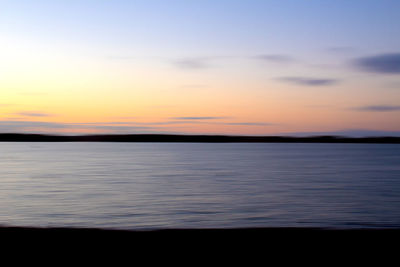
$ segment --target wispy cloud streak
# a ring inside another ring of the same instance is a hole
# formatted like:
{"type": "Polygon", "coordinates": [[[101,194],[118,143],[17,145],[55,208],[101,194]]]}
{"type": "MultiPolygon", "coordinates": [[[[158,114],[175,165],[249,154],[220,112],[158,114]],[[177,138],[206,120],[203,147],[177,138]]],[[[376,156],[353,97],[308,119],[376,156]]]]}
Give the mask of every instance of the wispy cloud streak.
{"type": "Polygon", "coordinates": [[[52,114],[40,112],[30,111],[23,111],[19,112],[13,113],[15,115],[29,117],[44,117],[53,116],[52,114]]]}
{"type": "Polygon", "coordinates": [[[193,117],[173,117],[169,119],[182,120],[208,120],[225,119],[229,117],[215,117],[211,116],[207,117],[208,116],[202,117],[195,116],[193,117]]]}
{"type": "Polygon", "coordinates": [[[355,108],[355,110],[361,111],[376,112],[387,112],[400,111],[400,105],[371,105],[369,106],[364,106],[355,108]]]}
{"type": "Polygon", "coordinates": [[[320,78],[300,77],[281,77],[277,79],[283,82],[304,86],[328,86],[333,85],[339,82],[340,81],[336,79],[320,78]]]}
{"type": "Polygon", "coordinates": [[[290,63],[295,61],[295,59],[290,56],[286,55],[278,54],[262,54],[254,57],[254,58],[265,62],[272,63],[290,63]]]}
{"type": "Polygon", "coordinates": [[[210,67],[212,67],[211,66],[208,59],[204,58],[181,58],[183,59],[179,59],[172,62],[174,66],[175,66],[181,69],[188,70],[195,70],[206,69],[210,67]]]}
{"type": "Polygon", "coordinates": [[[277,125],[273,123],[256,122],[226,122],[228,123],[224,123],[222,124],[229,125],[246,126],[268,126],[277,125]]]}

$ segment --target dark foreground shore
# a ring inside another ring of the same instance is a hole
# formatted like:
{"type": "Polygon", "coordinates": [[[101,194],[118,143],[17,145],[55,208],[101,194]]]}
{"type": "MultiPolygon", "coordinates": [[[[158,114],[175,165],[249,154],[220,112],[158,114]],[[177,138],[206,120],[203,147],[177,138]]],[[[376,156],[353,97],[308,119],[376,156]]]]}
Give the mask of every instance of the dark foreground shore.
{"type": "Polygon", "coordinates": [[[224,238],[223,240],[242,238],[255,241],[258,240],[286,239],[301,240],[304,238],[322,238],[326,239],[345,238],[349,237],[368,240],[372,238],[389,238],[395,240],[399,240],[400,236],[400,228],[387,228],[383,229],[371,228],[347,229],[313,228],[239,228],[232,229],[230,228],[216,229],[170,229],[148,230],[122,230],[108,229],[86,228],[46,228],[24,227],[12,227],[2,226],[0,229],[0,237],[13,236],[17,236],[41,238],[47,237],[54,238],[105,238],[110,237],[130,239],[131,238],[142,238],[146,239],[157,238],[171,238],[175,239],[180,238],[193,240],[211,238],[224,238]]]}
{"type": "Polygon", "coordinates": [[[208,265],[212,263],[244,263],[243,266],[252,266],[261,262],[267,263],[276,262],[281,264],[305,262],[309,263],[316,262],[319,266],[335,262],[339,264],[354,262],[358,264],[362,261],[379,263],[379,266],[386,266],[385,262],[390,262],[398,257],[397,246],[400,236],[400,229],[353,229],[349,230],[310,228],[256,228],[234,229],[184,229],[144,230],[136,231],[72,228],[37,228],[15,227],[0,227],[0,236],[3,246],[12,252],[19,251],[29,252],[40,259],[53,259],[55,255],[61,255],[56,262],[74,259],[79,263],[84,258],[90,262],[101,262],[105,259],[111,260],[114,267],[117,261],[129,262],[164,263],[173,261],[174,263],[181,262],[187,265],[202,262],[208,265]]]}

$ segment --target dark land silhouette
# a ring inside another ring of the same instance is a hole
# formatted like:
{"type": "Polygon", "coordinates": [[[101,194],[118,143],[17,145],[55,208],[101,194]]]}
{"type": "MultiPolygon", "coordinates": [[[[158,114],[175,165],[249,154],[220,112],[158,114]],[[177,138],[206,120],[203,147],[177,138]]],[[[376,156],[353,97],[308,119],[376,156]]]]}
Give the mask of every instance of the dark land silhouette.
{"type": "Polygon", "coordinates": [[[234,239],[240,237],[249,240],[265,240],[265,238],[273,238],[277,239],[286,238],[300,238],[302,240],[308,237],[317,236],[322,239],[328,238],[329,239],[351,237],[369,240],[372,238],[390,238],[397,241],[400,236],[400,229],[396,228],[363,228],[349,229],[321,228],[277,227],[251,228],[217,228],[195,229],[166,229],[144,230],[124,230],[112,229],[90,228],[65,228],[51,227],[47,228],[41,227],[28,227],[2,226],[0,229],[0,235],[3,237],[20,235],[31,238],[39,238],[48,237],[56,239],[61,237],[74,239],[78,237],[91,238],[105,238],[109,237],[142,239],[140,238],[171,238],[182,237],[185,239],[207,239],[212,237],[216,237],[224,239],[234,239]]]}
{"type": "Polygon", "coordinates": [[[220,258],[224,264],[228,260],[233,260],[238,263],[238,259],[252,262],[271,261],[275,257],[279,262],[292,261],[298,263],[300,259],[307,259],[308,264],[312,258],[320,262],[337,260],[341,262],[350,262],[353,257],[358,264],[361,259],[366,259],[370,262],[372,256],[377,257],[380,263],[390,255],[397,256],[396,243],[400,238],[400,229],[350,229],[290,228],[254,228],[232,229],[173,229],[151,230],[122,230],[75,228],[40,228],[18,227],[0,227],[0,233],[4,246],[19,252],[24,248],[30,251],[37,250],[35,256],[42,258],[56,255],[61,252],[67,253],[62,259],[69,259],[78,252],[90,257],[91,262],[97,259],[103,260],[105,256],[115,255],[112,252],[117,251],[118,258],[113,256],[113,263],[123,255],[132,260],[138,260],[142,256],[148,261],[155,258],[158,263],[161,259],[180,258],[188,262],[187,255],[196,254],[195,260],[205,259],[209,262],[220,258]],[[386,255],[381,258],[379,253],[386,255]],[[343,259],[339,256],[343,255],[343,259]]]}
{"type": "Polygon", "coordinates": [[[240,136],[218,135],[181,135],[159,134],[132,134],[98,135],[79,135],[75,136],[59,135],[31,134],[11,133],[0,134],[0,142],[182,142],[205,143],[365,143],[400,144],[400,137],[357,137],[329,136],[289,137],[291,136],[240,136]]]}

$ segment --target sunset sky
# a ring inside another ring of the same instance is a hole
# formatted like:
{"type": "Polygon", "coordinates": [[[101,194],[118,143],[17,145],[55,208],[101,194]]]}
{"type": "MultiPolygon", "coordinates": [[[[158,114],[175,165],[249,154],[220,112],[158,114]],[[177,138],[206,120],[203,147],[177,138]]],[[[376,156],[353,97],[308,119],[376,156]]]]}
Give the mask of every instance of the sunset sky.
{"type": "Polygon", "coordinates": [[[92,133],[159,133],[261,135],[292,134],[340,133],[352,135],[400,135],[400,1],[394,0],[179,0],[0,0],[0,132],[24,132],[69,134],[92,133]]]}

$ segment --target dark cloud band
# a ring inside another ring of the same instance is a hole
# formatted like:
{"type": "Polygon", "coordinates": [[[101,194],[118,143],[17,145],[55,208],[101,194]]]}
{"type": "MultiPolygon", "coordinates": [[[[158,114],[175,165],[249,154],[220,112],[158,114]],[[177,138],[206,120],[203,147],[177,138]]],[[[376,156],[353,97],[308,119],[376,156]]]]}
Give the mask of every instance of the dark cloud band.
{"type": "Polygon", "coordinates": [[[338,80],[336,79],[319,78],[299,77],[281,77],[277,79],[283,82],[289,83],[297,85],[306,86],[327,86],[332,85],[338,83],[338,80]]]}
{"type": "Polygon", "coordinates": [[[360,70],[371,72],[387,74],[400,74],[400,53],[387,53],[389,54],[384,54],[368,57],[364,57],[356,59],[352,62],[354,66],[360,70]]]}

